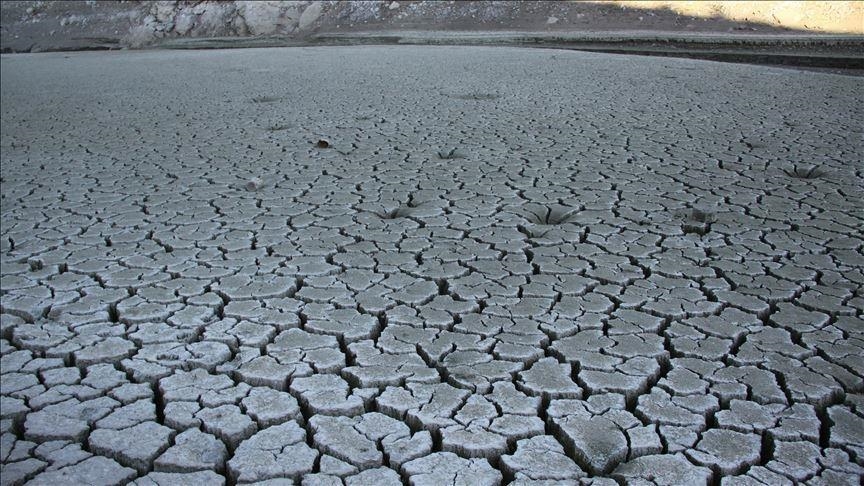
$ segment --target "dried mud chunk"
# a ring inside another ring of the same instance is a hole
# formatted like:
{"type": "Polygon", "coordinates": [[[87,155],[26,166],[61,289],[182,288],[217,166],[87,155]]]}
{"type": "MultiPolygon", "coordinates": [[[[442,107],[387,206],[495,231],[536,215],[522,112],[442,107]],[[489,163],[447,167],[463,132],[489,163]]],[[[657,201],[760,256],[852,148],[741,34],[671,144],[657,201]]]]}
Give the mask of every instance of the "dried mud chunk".
{"type": "Polygon", "coordinates": [[[415,486],[420,486],[440,484],[469,484],[479,486],[497,486],[501,484],[503,478],[500,472],[492,468],[487,459],[464,459],[451,452],[437,452],[421,458],[416,459],[402,465],[402,472],[409,477],[409,482],[415,486]]]}
{"type": "Polygon", "coordinates": [[[155,470],[164,472],[181,473],[209,470],[222,470],[228,453],[224,444],[214,436],[195,429],[189,429],[175,437],[174,444],[155,460],[154,465],[155,470]]]}
{"type": "Polygon", "coordinates": [[[145,422],[126,429],[120,430],[99,429],[90,434],[88,441],[91,452],[113,458],[122,464],[133,468],[143,474],[151,467],[152,461],[170,446],[170,441],[175,433],[172,429],[160,425],[155,422],[145,422]]]}
{"type": "Polygon", "coordinates": [[[205,370],[199,369],[191,371],[177,371],[173,375],[162,378],[159,382],[159,389],[165,402],[180,401],[197,401],[208,392],[224,390],[234,386],[234,382],[228,376],[207,373],[205,370]]]}
{"type": "Polygon", "coordinates": [[[45,469],[47,465],[46,462],[33,458],[29,458],[23,460],[12,462],[4,462],[3,467],[3,484],[13,485],[17,486],[25,483],[26,481],[45,469]]]}
{"type": "Polygon", "coordinates": [[[203,408],[194,415],[195,419],[200,420],[204,430],[207,432],[215,435],[224,441],[231,447],[236,447],[241,442],[254,434],[257,430],[256,424],[235,405],[224,405],[214,408],[203,408]]]}
{"type": "Polygon", "coordinates": [[[563,398],[582,398],[582,389],[571,379],[571,366],[567,364],[560,364],[553,358],[545,358],[536,362],[527,370],[518,373],[517,382],[520,389],[530,395],[542,397],[546,399],[563,398]]]}
{"type": "Polygon", "coordinates": [[[298,378],[293,381],[290,387],[291,392],[300,398],[301,403],[315,414],[338,415],[356,415],[364,412],[364,402],[361,395],[351,393],[349,385],[344,379],[335,375],[314,375],[306,378],[298,378]]]}
{"type": "MultiPolygon", "coordinates": [[[[360,470],[379,467],[384,464],[385,453],[391,467],[393,467],[428,453],[432,448],[431,436],[426,430],[412,435],[410,429],[402,422],[377,412],[373,412],[352,418],[340,417],[314,416],[309,422],[314,432],[313,441],[319,449],[327,453],[330,462],[338,460],[360,470]]],[[[337,470],[330,473],[339,474],[337,470]]],[[[324,467],[322,458],[322,473],[324,467]]]]}
{"type": "Polygon", "coordinates": [[[282,392],[268,388],[253,388],[246,397],[242,399],[241,406],[245,413],[254,419],[261,429],[282,423],[292,419],[302,422],[303,418],[296,399],[288,393],[282,392]]]}
{"type": "Polygon", "coordinates": [[[133,479],[137,474],[135,470],[121,465],[109,458],[98,456],[94,456],[80,462],[52,471],[42,472],[26,484],[37,486],[55,486],[61,484],[85,484],[97,486],[109,486],[133,479]]]}
{"type": "Polygon", "coordinates": [[[215,486],[224,486],[225,482],[225,478],[212,471],[198,471],[194,472],[182,473],[160,472],[153,472],[130,483],[134,486],[184,486],[192,484],[205,484],[215,486]]]}
{"type": "Polygon", "coordinates": [[[507,438],[478,426],[452,426],[441,429],[442,443],[442,449],[446,452],[454,452],[463,457],[475,458],[482,457],[494,460],[507,450],[507,438]]]}
{"type": "Polygon", "coordinates": [[[24,424],[24,437],[39,442],[51,440],[71,440],[79,443],[85,436],[96,421],[104,417],[120,405],[117,401],[107,397],[103,397],[84,401],[72,398],[61,403],[47,406],[36,412],[29,413],[24,424]]]}
{"type": "Polygon", "coordinates": [[[711,469],[694,465],[680,454],[669,454],[667,455],[656,455],[644,456],[620,465],[612,473],[612,477],[625,482],[650,481],[659,485],[687,485],[709,484],[713,476],[711,469]]]}
{"type": "Polygon", "coordinates": [[[518,441],[516,449],[513,455],[505,455],[501,457],[501,463],[505,472],[519,480],[576,480],[587,475],[579,466],[568,457],[560,443],[553,437],[544,435],[518,441]]]}
{"type": "Polygon", "coordinates": [[[242,484],[278,478],[298,479],[303,475],[312,471],[319,452],[306,445],[306,432],[295,422],[287,422],[266,429],[243,441],[237,448],[232,458],[227,464],[228,472],[235,482],[242,484]]]}
{"type": "Polygon", "coordinates": [[[627,438],[619,426],[607,418],[597,416],[591,417],[575,416],[554,421],[561,431],[564,444],[573,451],[578,462],[586,469],[593,474],[606,474],[617,464],[627,459],[628,443],[627,438]]]}
{"type": "Polygon", "coordinates": [[[761,446],[761,439],[758,435],[741,433],[730,430],[712,429],[703,433],[701,439],[697,442],[695,450],[686,451],[686,455],[700,465],[716,468],[724,475],[733,475],[739,473],[748,466],[756,463],[760,460],[761,446]]]}
{"type": "Polygon", "coordinates": [[[853,413],[847,408],[839,405],[828,408],[828,414],[832,424],[830,431],[830,442],[832,446],[839,447],[848,447],[857,454],[861,454],[864,450],[864,419],[859,415],[853,413]]]}
{"type": "Polygon", "coordinates": [[[434,431],[446,426],[455,425],[457,422],[451,418],[471,393],[466,390],[456,388],[448,384],[427,384],[411,383],[405,388],[389,387],[379,396],[375,400],[376,405],[380,411],[388,415],[404,420],[413,427],[434,431]]]}

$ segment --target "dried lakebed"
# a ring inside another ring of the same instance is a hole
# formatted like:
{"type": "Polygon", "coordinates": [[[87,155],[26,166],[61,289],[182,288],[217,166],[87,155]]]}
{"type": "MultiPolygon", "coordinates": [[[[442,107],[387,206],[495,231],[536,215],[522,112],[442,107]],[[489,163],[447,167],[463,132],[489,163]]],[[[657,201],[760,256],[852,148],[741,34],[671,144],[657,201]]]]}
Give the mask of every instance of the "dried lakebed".
{"type": "Polygon", "coordinates": [[[525,49],[399,46],[21,55],[2,57],[2,205],[0,325],[2,484],[406,484],[859,484],[864,470],[864,309],[862,101],[860,80],[849,77],[708,62],[525,49]]]}

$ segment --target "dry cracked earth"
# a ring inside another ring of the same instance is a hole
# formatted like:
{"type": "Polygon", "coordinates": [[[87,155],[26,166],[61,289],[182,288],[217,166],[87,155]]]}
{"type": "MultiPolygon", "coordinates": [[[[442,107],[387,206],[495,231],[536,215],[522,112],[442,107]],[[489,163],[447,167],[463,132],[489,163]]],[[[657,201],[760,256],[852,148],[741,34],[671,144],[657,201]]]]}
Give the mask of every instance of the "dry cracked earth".
{"type": "Polygon", "coordinates": [[[2,57],[2,399],[2,485],[207,484],[410,485],[583,484],[858,485],[864,472],[864,215],[861,83],[857,78],[741,65],[531,49],[397,46],[180,52],[131,52],[19,55],[2,57]]]}

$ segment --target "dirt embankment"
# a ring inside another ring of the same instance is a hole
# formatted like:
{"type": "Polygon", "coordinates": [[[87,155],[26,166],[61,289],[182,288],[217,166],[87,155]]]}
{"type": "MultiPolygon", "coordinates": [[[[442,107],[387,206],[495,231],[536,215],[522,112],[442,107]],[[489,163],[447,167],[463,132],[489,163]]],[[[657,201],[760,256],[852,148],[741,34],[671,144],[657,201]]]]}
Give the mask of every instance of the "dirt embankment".
{"type": "Polygon", "coordinates": [[[628,1],[612,0],[607,3],[643,10],[667,9],[680,15],[694,17],[702,19],[721,18],[736,22],[753,22],[779,28],[796,29],[810,32],[864,35],[864,2],[860,1],[713,1],[706,0],[690,1],[650,0],[628,1]]]}
{"type": "Polygon", "coordinates": [[[102,2],[88,1],[5,1],[0,4],[0,45],[4,52],[144,47],[173,39],[212,37],[251,37],[280,36],[303,39],[317,33],[402,30],[454,31],[601,32],[642,31],[652,32],[757,34],[833,32],[836,26],[858,22],[859,31],[864,31],[864,2],[636,2],[398,1],[149,1],[102,2]],[[804,17],[793,17],[791,4],[805,4],[800,11],[804,17]]]}

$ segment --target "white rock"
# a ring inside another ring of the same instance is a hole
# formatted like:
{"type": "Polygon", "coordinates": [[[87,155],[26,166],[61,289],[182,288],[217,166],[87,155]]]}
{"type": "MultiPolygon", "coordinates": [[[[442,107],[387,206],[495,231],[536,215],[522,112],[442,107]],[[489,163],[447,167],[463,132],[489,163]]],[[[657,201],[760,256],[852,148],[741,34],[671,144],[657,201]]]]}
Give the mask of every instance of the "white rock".
{"type": "Polygon", "coordinates": [[[251,34],[256,35],[272,34],[278,27],[278,23],[280,18],[280,2],[272,1],[251,1],[249,2],[237,2],[245,20],[245,22],[251,34]]]}
{"type": "Polygon", "coordinates": [[[260,189],[263,185],[263,180],[257,177],[253,177],[247,181],[244,187],[248,191],[256,191],[260,189]]]}
{"type": "Polygon", "coordinates": [[[300,30],[307,28],[319,18],[322,12],[322,5],[320,1],[315,1],[306,8],[301,15],[299,21],[298,26],[300,30]]]}

